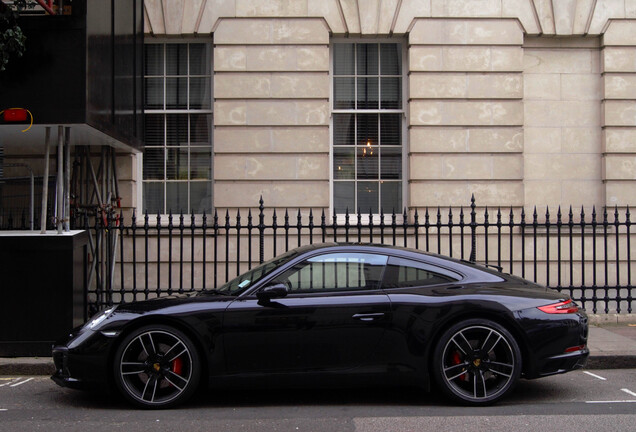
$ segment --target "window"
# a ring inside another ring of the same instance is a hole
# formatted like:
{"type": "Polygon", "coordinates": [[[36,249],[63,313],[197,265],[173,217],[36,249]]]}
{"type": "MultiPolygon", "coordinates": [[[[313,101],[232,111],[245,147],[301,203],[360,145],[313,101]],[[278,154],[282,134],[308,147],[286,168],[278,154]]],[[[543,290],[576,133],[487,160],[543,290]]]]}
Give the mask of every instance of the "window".
{"type": "Polygon", "coordinates": [[[459,280],[460,276],[450,271],[419,262],[400,258],[390,257],[382,283],[382,288],[397,288],[418,287],[428,285],[447,283],[459,280]]]}
{"type": "Polygon", "coordinates": [[[298,264],[280,276],[276,278],[275,283],[282,283],[287,285],[290,293],[299,292],[314,292],[342,290],[377,289],[388,257],[379,255],[350,253],[332,253],[311,258],[298,264]]]}
{"type": "Polygon", "coordinates": [[[335,42],[332,47],[333,92],[332,96],[333,204],[336,213],[341,214],[346,212],[379,213],[381,207],[385,212],[401,212],[403,205],[403,125],[404,117],[403,90],[402,43],[387,43],[335,42]]]}
{"type": "Polygon", "coordinates": [[[145,45],[145,147],[143,161],[143,210],[153,214],[174,212],[195,213],[211,212],[212,206],[212,133],[211,74],[211,45],[206,43],[150,43],[145,45]]]}

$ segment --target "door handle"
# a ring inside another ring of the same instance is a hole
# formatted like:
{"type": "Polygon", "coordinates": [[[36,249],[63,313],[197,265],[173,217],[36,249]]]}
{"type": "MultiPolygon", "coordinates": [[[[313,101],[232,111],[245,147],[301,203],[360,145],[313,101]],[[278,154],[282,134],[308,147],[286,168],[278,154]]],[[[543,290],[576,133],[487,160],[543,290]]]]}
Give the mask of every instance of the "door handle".
{"type": "Polygon", "coordinates": [[[355,314],[351,317],[354,319],[367,322],[376,320],[381,318],[386,314],[382,313],[367,313],[365,314],[355,314]]]}

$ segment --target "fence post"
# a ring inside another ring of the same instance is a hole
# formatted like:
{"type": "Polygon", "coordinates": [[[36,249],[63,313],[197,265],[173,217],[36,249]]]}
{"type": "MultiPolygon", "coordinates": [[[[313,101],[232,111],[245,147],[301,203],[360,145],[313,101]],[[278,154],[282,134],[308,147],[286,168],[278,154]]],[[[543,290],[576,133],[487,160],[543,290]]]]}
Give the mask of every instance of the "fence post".
{"type": "Polygon", "coordinates": [[[476,230],[477,226],[476,219],[476,213],[475,209],[476,207],[474,194],[472,194],[471,199],[471,220],[470,224],[471,232],[471,251],[469,261],[474,263],[476,260],[476,230]]]}
{"type": "Polygon", "coordinates": [[[262,264],[264,261],[264,233],[265,229],[264,218],[264,203],[262,195],[259,200],[259,223],[258,227],[259,233],[259,264],[262,264]]]}

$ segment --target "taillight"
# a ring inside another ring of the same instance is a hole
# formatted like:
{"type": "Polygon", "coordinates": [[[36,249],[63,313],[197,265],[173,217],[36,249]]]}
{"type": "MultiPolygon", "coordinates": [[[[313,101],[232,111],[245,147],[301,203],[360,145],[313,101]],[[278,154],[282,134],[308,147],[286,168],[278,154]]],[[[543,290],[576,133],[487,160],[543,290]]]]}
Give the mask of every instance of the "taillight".
{"type": "Polygon", "coordinates": [[[538,309],[546,313],[553,314],[565,314],[574,313],[578,311],[579,309],[578,305],[571,300],[567,300],[562,302],[561,302],[544,306],[538,307],[538,309]]]}

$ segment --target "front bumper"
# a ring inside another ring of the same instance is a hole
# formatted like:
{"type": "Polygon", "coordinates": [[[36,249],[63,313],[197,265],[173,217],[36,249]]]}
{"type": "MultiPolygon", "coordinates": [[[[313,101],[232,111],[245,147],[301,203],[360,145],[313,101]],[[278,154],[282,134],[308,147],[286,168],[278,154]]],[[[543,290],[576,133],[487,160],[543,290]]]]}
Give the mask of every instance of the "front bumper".
{"type": "Polygon", "coordinates": [[[71,333],[65,340],[59,341],[52,347],[52,355],[55,366],[55,372],[50,378],[60,386],[76,389],[100,389],[109,387],[109,377],[108,360],[112,339],[104,336],[99,332],[85,331],[77,333],[71,333]]]}

